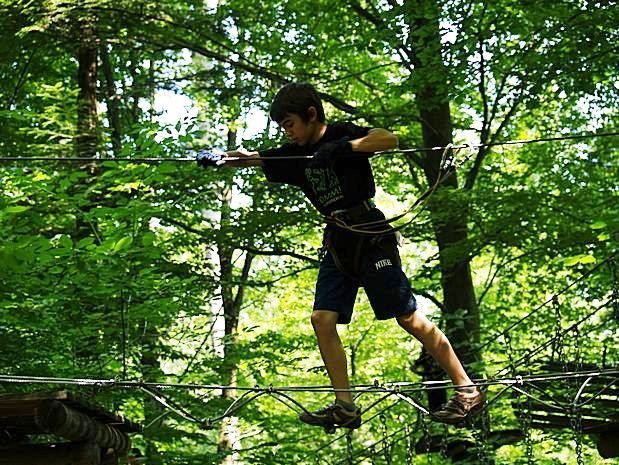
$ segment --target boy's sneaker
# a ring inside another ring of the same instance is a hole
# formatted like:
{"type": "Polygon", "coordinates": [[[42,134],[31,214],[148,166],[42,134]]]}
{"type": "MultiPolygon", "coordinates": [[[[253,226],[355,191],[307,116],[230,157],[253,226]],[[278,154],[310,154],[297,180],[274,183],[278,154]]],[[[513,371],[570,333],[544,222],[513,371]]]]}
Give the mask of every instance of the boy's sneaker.
{"type": "Polygon", "coordinates": [[[337,403],[336,403],[316,411],[303,413],[299,415],[300,421],[310,425],[326,427],[326,428],[335,426],[335,425],[352,429],[358,429],[361,425],[361,413],[360,409],[355,407],[354,410],[349,409],[337,403]]]}
{"type": "Polygon", "coordinates": [[[435,411],[431,413],[431,417],[436,421],[448,424],[456,424],[472,417],[483,409],[485,402],[485,394],[478,388],[474,388],[471,393],[466,390],[457,390],[448,402],[435,411]]]}

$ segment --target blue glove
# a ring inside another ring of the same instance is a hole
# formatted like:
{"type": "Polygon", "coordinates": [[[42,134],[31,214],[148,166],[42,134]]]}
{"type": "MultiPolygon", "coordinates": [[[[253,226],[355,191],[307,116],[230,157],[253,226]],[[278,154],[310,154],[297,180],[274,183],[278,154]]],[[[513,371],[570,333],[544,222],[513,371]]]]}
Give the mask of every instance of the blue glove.
{"type": "Polygon", "coordinates": [[[326,143],[320,146],[314,154],[310,162],[311,166],[322,167],[327,167],[333,164],[336,159],[342,155],[353,154],[352,146],[348,137],[344,137],[336,141],[326,143]]]}
{"type": "Polygon", "coordinates": [[[226,154],[223,152],[212,150],[202,150],[197,153],[196,157],[196,161],[198,165],[204,168],[214,166],[212,167],[219,166],[225,163],[226,154]]]}

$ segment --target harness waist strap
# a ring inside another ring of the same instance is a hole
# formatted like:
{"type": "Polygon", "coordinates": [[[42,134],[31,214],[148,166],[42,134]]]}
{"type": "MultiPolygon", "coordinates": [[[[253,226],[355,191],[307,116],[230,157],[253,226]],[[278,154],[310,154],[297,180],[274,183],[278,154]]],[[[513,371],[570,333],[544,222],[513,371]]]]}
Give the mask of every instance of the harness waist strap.
{"type": "Polygon", "coordinates": [[[344,209],[335,210],[328,215],[335,218],[344,216],[349,217],[354,217],[361,214],[365,213],[375,208],[374,202],[370,199],[361,202],[351,207],[344,209]]]}

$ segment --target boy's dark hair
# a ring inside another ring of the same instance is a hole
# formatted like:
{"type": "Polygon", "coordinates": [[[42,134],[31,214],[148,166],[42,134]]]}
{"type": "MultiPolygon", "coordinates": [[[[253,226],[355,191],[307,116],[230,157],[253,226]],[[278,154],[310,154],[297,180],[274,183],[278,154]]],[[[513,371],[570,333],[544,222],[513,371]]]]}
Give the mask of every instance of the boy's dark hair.
{"type": "Polygon", "coordinates": [[[289,83],[279,89],[272,102],[270,109],[270,116],[272,120],[279,123],[285,118],[286,114],[298,114],[306,123],[310,119],[308,111],[311,106],[315,107],[317,114],[317,119],[321,122],[325,122],[325,116],[322,103],[316,91],[313,86],[307,83],[289,83]]]}

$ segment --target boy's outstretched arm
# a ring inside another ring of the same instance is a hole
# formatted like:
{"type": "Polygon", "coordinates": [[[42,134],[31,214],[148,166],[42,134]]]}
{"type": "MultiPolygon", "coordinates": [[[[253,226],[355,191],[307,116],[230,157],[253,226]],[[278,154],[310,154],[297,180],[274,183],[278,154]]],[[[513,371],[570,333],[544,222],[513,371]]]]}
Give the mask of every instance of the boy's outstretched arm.
{"type": "Polygon", "coordinates": [[[226,151],[226,157],[243,158],[243,160],[229,160],[223,159],[224,163],[224,166],[231,167],[238,167],[259,166],[263,166],[263,161],[259,159],[253,160],[249,159],[260,157],[259,152],[255,151],[249,151],[242,149],[230,151],[226,151]]]}
{"type": "MultiPolygon", "coordinates": [[[[209,166],[217,166],[222,165],[230,167],[236,167],[263,166],[263,160],[261,160],[259,152],[255,151],[249,151],[242,149],[238,149],[221,153],[206,151],[197,157],[198,164],[204,167],[209,166]],[[227,158],[236,158],[233,160],[227,160],[227,158]]],[[[348,146],[347,151],[358,152],[374,152],[394,149],[398,147],[398,137],[386,129],[378,128],[369,129],[367,136],[352,140],[343,139],[348,146]]],[[[320,151],[332,153],[337,149],[338,144],[329,143],[333,146],[326,150],[327,147],[321,147],[320,151]]]]}
{"type": "Polygon", "coordinates": [[[388,130],[380,128],[374,128],[369,131],[367,135],[358,139],[351,140],[350,143],[354,152],[373,152],[394,149],[398,147],[398,137],[388,130]]]}

